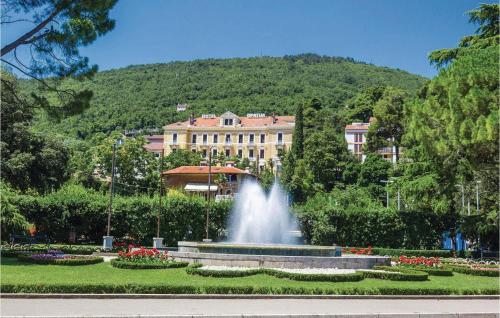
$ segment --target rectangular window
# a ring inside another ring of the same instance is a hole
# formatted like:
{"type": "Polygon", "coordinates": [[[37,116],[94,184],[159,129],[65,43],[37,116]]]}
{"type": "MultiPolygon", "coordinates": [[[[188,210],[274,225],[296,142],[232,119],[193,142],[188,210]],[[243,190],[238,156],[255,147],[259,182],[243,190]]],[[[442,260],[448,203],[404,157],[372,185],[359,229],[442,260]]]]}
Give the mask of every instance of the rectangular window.
{"type": "Polygon", "coordinates": [[[354,146],[354,151],[356,154],[361,152],[361,146],[362,145],[356,144],[354,146]]]}
{"type": "Polygon", "coordinates": [[[173,133],[172,136],[172,138],[173,144],[177,144],[177,133],[173,133]]]}
{"type": "Polygon", "coordinates": [[[279,134],[278,132],[277,139],[278,144],[282,144],[283,142],[283,133],[280,132],[279,134]]]}
{"type": "Polygon", "coordinates": [[[254,142],[254,134],[252,133],[253,134],[249,134],[249,144],[253,144],[254,142]]]}
{"type": "Polygon", "coordinates": [[[193,134],[192,137],[192,144],[196,144],[197,140],[197,135],[193,134]]]}
{"type": "Polygon", "coordinates": [[[239,134],[238,137],[238,143],[241,144],[243,143],[243,134],[239,134]]]}
{"type": "Polygon", "coordinates": [[[225,142],[227,143],[231,143],[231,135],[230,134],[226,134],[225,137],[225,142]]]}
{"type": "Polygon", "coordinates": [[[232,126],[233,124],[233,119],[224,119],[224,125],[227,126],[232,126]]]}
{"type": "Polygon", "coordinates": [[[242,149],[238,149],[238,158],[240,158],[241,160],[243,152],[242,149]]]}
{"type": "Polygon", "coordinates": [[[260,143],[265,143],[265,134],[261,134],[260,137],[260,143]]]}
{"type": "Polygon", "coordinates": [[[226,149],[225,151],[225,155],[226,157],[230,157],[230,149],[226,149]]]}
{"type": "Polygon", "coordinates": [[[218,136],[219,135],[215,134],[213,136],[213,143],[216,144],[218,143],[218,136]]]}
{"type": "Polygon", "coordinates": [[[208,140],[208,135],[207,134],[203,134],[203,144],[207,144],[208,140]]]}
{"type": "Polygon", "coordinates": [[[217,156],[217,149],[213,148],[215,149],[212,149],[212,158],[217,156]]]}
{"type": "Polygon", "coordinates": [[[259,153],[260,159],[264,159],[265,156],[263,155],[265,154],[264,149],[260,149],[260,155],[259,153]]]}
{"type": "Polygon", "coordinates": [[[254,150],[253,149],[249,149],[249,158],[254,158],[254,150]]]}
{"type": "Polygon", "coordinates": [[[207,149],[203,149],[202,152],[202,157],[205,158],[207,157],[207,149]]]}
{"type": "Polygon", "coordinates": [[[359,133],[356,133],[355,136],[355,142],[362,142],[363,140],[363,134],[359,133]]]}

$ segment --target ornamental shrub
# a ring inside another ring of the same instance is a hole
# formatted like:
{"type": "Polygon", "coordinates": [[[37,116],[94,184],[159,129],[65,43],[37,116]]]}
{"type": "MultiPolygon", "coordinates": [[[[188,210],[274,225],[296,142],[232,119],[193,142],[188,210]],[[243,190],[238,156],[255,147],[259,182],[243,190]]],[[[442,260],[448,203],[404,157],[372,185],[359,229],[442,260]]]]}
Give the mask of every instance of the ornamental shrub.
{"type": "Polygon", "coordinates": [[[20,261],[38,264],[45,265],[59,265],[74,266],[95,264],[103,262],[105,260],[101,257],[95,256],[79,256],[71,255],[39,254],[18,254],[17,257],[20,261]]]}
{"type": "MultiPolygon", "coordinates": [[[[74,229],[78,236],[82,236],[91,241],[100,242],[106,230],[109,197],[107,193],[102,193],[76,185],[68,185],[55,192],[44,196],[18,195],[12,198],[12,202],[29,221],[35,224],[38,231],[48,235],[54,240],[64,242],[68,240],[70,230],[74,229]]],[[[177,241],[184,240],[201,240],[204,236],[206,208],[206,200],[196,196],[176,195],[171,197],[164,197],[161,216],[160,236],[166,239],[164,243],[168,245],[176,245],[177,241]]],[[[143,245],[152,245],[152,237],[156,236],[156,219],[158,211],[158,197],[151,197],[146,195],[125,197],[116,195],[113,202],[113,212],[111,221],[112,235],[118,238],[126,236],[143,245]]],[[[231,206],[231,202],[211,202],[210,220],[209,229],[211,237],[219,237],[224,229],[231,206]]]]}
{"type": "MultiPolygon", "coordinates": [[[[357,206],[345,204],[337,201],[344,199],[323,193],[318,193],[304,204],[295,206],[294,208],[304,233],[304,237],[313,244],[322,245],[330,245],[335,244],[343,246],[353,246],[362,247],[373,246],[389,248],[420,249],[437,249],[441,243],[441,235],[445,230],[443,217],[430,211],[399,211],[375,205],[357,206]]],[[[378,254],[375,247],[372,254],[378,254]]],[[[410,254],[402,253],[402,254],[411,256],[410,254]]]]}

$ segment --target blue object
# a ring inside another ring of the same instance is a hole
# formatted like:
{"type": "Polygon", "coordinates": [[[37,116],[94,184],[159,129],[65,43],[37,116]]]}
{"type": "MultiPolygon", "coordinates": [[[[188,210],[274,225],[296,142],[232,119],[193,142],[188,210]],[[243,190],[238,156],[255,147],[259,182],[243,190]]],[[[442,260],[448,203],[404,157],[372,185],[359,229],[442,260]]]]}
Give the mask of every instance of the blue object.
{"type": "MultiPolygon", "coordinates": [[[[442,248],[445,249],[449,250],[453,249],[452,242],[449,231],[442,233],[442,248]]],[[[463,239],[462,235],[459,231],[456,235],[456,242],[457,246],[456,250],[460,251],[468,249],[467,248],[467,242],[463,239]]]]}

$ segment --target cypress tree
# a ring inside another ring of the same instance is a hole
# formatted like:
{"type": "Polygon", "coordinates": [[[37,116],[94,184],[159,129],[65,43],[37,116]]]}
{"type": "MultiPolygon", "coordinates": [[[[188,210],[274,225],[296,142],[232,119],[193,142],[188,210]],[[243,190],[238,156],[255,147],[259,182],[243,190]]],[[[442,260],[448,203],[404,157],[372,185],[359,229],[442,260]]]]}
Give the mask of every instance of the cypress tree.
{"type": "Polygon", "coordinates": [[[300,104],[298,107],[296,112],[295,125],[292,143],[292,147],[291,149],[292,153],[296,159],[302,159],[304,152],[304,131],[303,110],[303,106],[300,104]]]}

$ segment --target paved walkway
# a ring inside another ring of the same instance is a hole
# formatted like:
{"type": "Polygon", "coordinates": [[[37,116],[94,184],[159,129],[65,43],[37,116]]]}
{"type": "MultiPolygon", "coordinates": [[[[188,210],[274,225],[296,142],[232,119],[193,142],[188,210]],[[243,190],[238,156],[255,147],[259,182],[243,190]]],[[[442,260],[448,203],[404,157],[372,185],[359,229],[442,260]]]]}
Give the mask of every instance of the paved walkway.
{"type": "Polygon", "coordinates": [[[273,317],[302,317],[315,315],[317,317],[429,317],[499,317],[499,299],[31,299],[15,299],[1,298],[1,317],[20,317],[24,316],[37,317],[153,317],[220,316],[259,317],[264,316],[273,317]]]}

